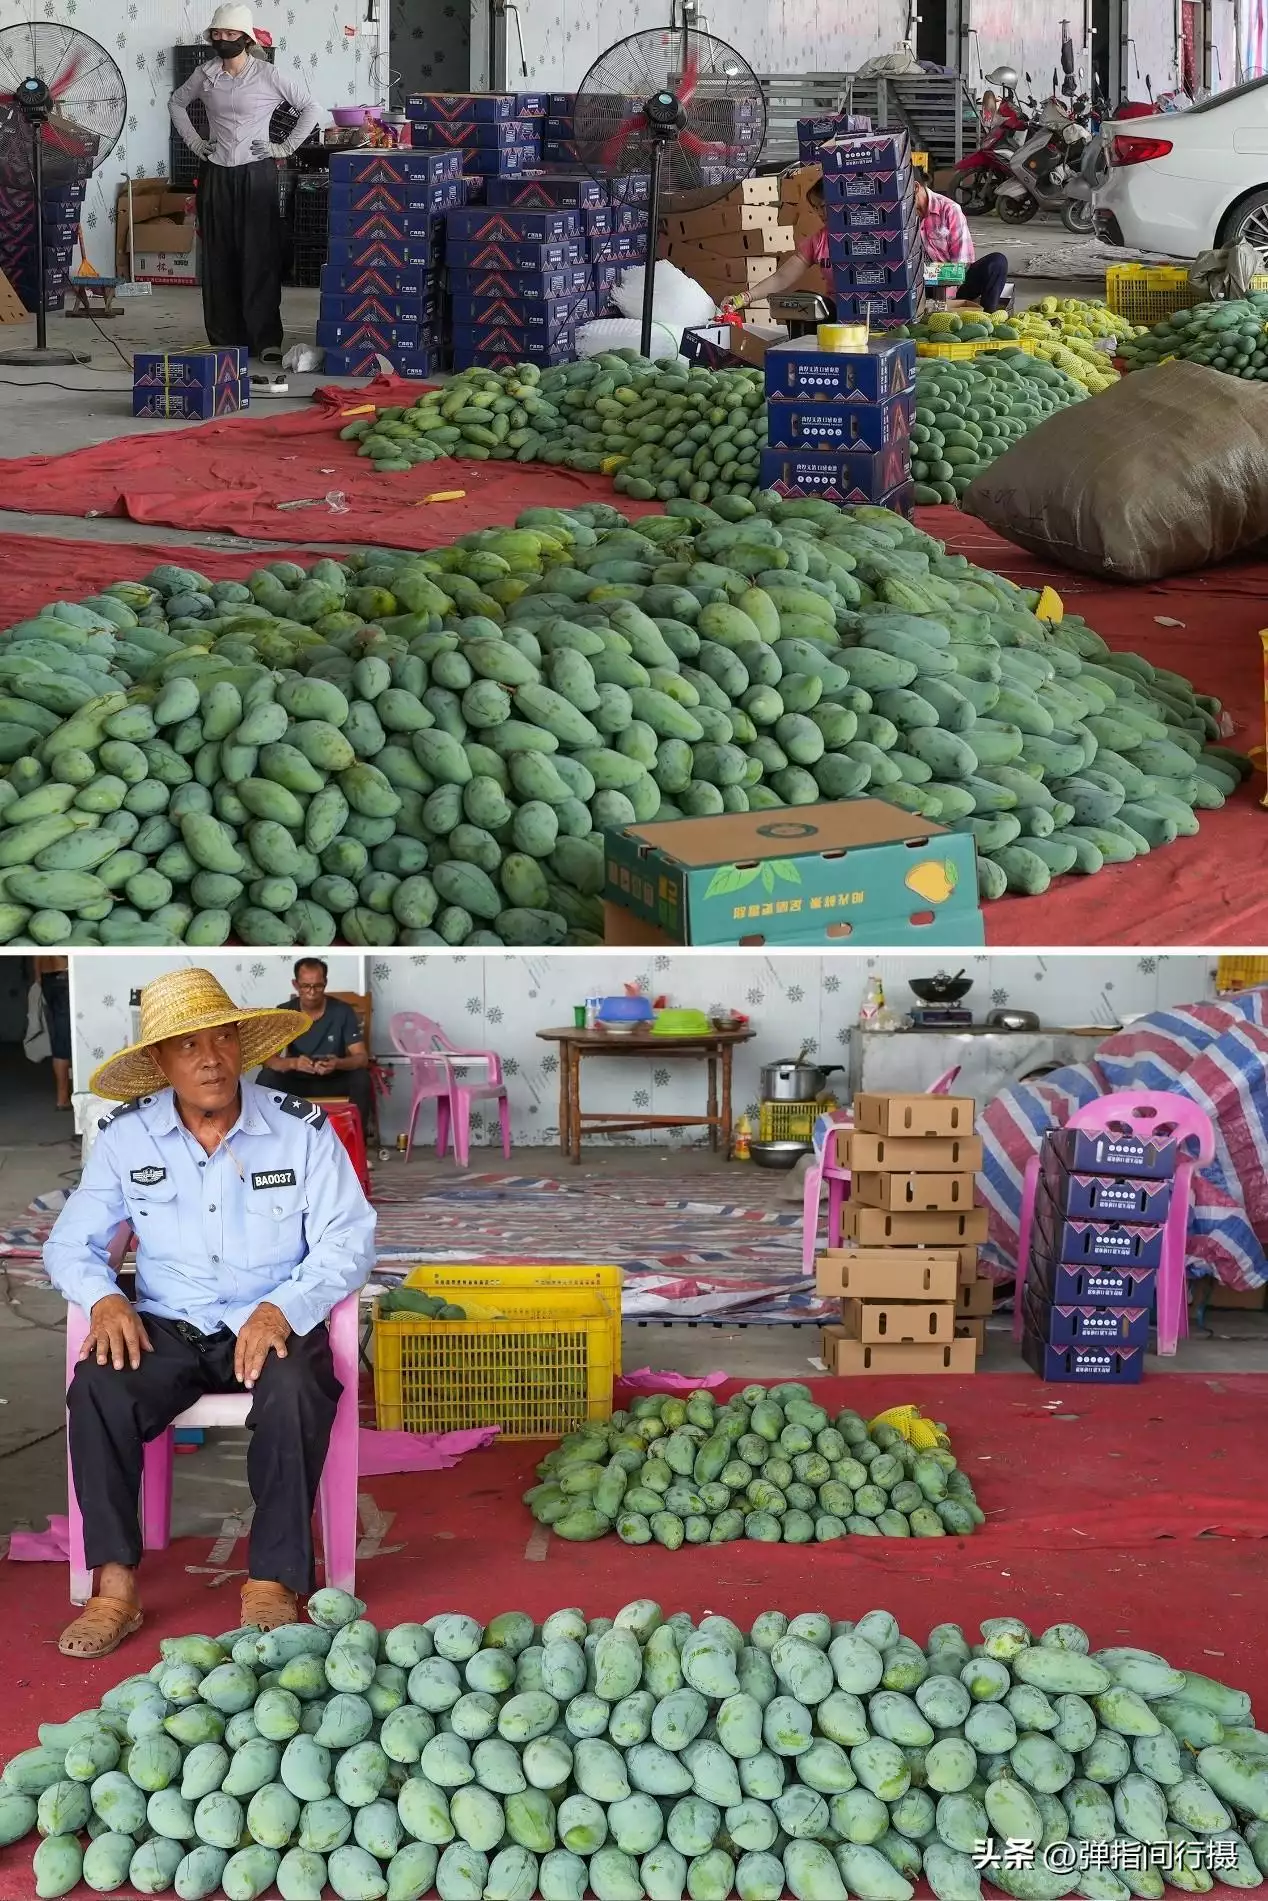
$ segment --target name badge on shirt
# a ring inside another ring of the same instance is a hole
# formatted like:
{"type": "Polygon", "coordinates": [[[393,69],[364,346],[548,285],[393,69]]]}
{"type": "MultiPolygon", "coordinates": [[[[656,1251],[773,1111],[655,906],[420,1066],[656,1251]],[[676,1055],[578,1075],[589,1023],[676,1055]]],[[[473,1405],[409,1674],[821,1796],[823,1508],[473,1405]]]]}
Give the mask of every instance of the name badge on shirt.
{"type": "Polygon", "coordinates": [[[154,1185],[166,1179],[167,1170],[163,1167],[151,1165],[130,1172],[130,1179],[132,1183],[143,1186],[149,1186],[154,1185]]]}
{"type": "Polygon", "coordinates": [[[251,1182],[254,1190],[268,1190],[284,1187],[293,1187],[297,1185],[296,1175],[294,1169],[280,1169],[252,1173],[251,1182]]]}

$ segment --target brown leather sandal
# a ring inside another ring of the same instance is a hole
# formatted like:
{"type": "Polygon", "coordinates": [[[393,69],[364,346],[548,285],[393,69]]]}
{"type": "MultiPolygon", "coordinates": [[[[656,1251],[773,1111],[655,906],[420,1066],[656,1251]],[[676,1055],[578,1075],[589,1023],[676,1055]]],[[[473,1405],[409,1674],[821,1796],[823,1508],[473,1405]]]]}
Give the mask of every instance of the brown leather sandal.
{"type": "Polygon", "coordinates": [[[140,1628],[144,1620],[140,1605],[135,1600],[104,1596],[92,1596],[79,1615],[62,1633],[59,1643],[60,1654],[85,1660],[93,1660],[109,1655],[129,1636],[140,1628]]]}
{"type": "Polygon", "coordinates": [[[275,1581],[249,1580],[241,1590],[240,1624],[244,1627],[255,1627],[264,1631],[299,1622],[299,1613],[297,1595],[275,1581]]]}

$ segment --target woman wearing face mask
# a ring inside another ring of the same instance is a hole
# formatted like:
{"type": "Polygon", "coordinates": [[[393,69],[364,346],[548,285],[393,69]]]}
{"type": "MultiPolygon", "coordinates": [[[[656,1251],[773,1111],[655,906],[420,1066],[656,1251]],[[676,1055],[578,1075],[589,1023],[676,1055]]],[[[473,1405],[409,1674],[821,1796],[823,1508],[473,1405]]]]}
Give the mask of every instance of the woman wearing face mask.
{"type": "Polygon", "coordinates": [[[245,346],[262,361],[280,361],[283,333],[281,315],[282,236],[276,163],[303,143],[320,117],[301,76],[286,76],[259,54],[251,10],[246,5],[221,5],[205,34],[217,57],[202,66],[170,97],[170,115],[182,139],[202,162],[197,191],[204,321],[209,343],[216,347],[245,346]],[[294,130],[281,145],[269,142],[270,119],[281,104],[298,114],[294,130]],[[188,107],[197,98],[208,114],[209,137],[203,140],[190,119],[188,107]]]}

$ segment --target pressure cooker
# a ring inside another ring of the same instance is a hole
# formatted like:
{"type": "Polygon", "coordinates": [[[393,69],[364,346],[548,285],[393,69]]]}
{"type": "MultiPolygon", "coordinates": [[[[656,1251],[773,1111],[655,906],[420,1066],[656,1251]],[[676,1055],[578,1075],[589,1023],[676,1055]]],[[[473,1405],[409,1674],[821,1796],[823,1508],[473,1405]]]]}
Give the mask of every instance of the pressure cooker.
{"type": "Polygon", "coordinates": [[[813,1102],[825,1088],[828,1075],[839,1069],[841,1065],[808,1063],[804,1047],[797,1057],[764,1066],[759,1074],[762,1100],[780,1102],[813,1102]]]}

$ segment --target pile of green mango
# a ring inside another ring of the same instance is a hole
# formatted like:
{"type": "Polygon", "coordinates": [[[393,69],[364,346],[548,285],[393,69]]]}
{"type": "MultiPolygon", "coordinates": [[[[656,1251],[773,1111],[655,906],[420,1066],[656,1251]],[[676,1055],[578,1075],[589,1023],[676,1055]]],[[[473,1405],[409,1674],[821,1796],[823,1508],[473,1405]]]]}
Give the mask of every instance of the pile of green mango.
{"type": "Polygon", "coordinates": [[[649,1599],[627,1604],[613,1619],[562,1608],[542,1621],[511,1611],[486,1624],[455,1612],[379,1631],[345,1592],[323,1589],[308,1602],[308,1622],[273,1631],[163,1639],[159,1663],[105,1692],[99,1707],[40,1729],[40,1745],[10,1759],[0,1777],[0,1845],[36,1832],[34,1893],[55,1898],[74,1888],[252,1901],[275,1887],[284,1901],[417,1901],[434,1890],[442,1901],[724,1901],[908,1901],[922,1876],[938,1901],[980,1901],[979,1843],[998,1845],[984,1878],[1010,1900],[1163,1901],[1164,1873],[1127,1845],[1167,1845],[1166,1882],[1193,1894],[1215,1885],[1198,1853],[1217,1859],[1219,1883],[1256,1888],[1268,1867],[1268,1735],[1254,1729],[1249,1695],[1128,1645],[1094,1652],[1080,1627],[1058,1623],[1037,1636],[1010,1615],[986,1620],[972,1646],[956,1623],[940,1623],[919,1646],[884,1608],[841,1622],[822,1612],[763,1612],[746,1632],[725,1616],[664,1615],[649,1599]],[[1042,1861],[1043,1848],[1071,1842],[1087,1865],[1058,1873],[1042,1861]],[[1011,1866],[997,1855],[1004,1843],[1035,1845],[1035,1866],[1011,1866]]]}
{"type": "Polygon", "coordinates": [[[944,1446],[918,1451],[890,1424],[870,1427],[848,1408],[832,1420],[803,1384],[787,1383],[773,1387],[749,1386],[722,1406],[704,1389],[684,1399],[667,1393],[641,1396],[606,1424],[592,1423],[567,1436],[536,1468],[541,1482],[523,1496],[534,1517],[565,1539],[584,1543],[614,1531],[627,1544],[720,1544],[744,1538],[759,1542],[824,1543],[852,1535],[889,1537],[969,1535],[985,1520],[970,1481],[944,1446]]]}
{"type": "Polygon", "coordinates": [[[466,1311],[462,1306],[447,1301],[420,1288],[401,1286],[390,1289],[378,1297],[375,1315],[380,1318],[414,1318],[434,1320],[462,1321],[467,1318],[466,1311]]]}
{"type": "Polygon", "coordinates": [[[598,945],[603,939],[604,831],[641,823],[872,796],[975,836],[982,895],[1043,892],[1053,877],[1126,861],[1197,830],[1196,810],[1221,806],[1252,765],[1220,745],[1220,703],[1139,656],[1114,651],[1074,614],[1053,628],[1035,618],[1038,596],[955,555],[888,509],[731,494],[713,506],[679,497],[632,524],[606,503],[526,510],[513,529],[484,529],[423,553],[354,553],[343,563],[274,561],[239,584],[167,566],[80,603],[59,602],[0,635],[0,943],[51,945],[598,945]]]}

